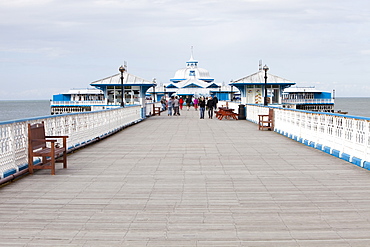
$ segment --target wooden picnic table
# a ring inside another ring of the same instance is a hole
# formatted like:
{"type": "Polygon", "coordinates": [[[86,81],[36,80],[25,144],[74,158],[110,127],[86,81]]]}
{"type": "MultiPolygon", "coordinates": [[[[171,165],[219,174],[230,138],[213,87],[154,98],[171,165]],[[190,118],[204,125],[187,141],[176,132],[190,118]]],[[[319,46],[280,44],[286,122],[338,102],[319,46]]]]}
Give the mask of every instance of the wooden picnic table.
{"type": "Polygon", "coordinates": [[[216,111],[215,110],[216,117],[220,120],[224,119],[223,118],[227,119],[231,119],[232,118],[236,120],[237,120],[237,116],[238,116],[235,112],[234,114],[234,109],[225,107],[219,107],[218,109],[220,110],[216,111]]]}

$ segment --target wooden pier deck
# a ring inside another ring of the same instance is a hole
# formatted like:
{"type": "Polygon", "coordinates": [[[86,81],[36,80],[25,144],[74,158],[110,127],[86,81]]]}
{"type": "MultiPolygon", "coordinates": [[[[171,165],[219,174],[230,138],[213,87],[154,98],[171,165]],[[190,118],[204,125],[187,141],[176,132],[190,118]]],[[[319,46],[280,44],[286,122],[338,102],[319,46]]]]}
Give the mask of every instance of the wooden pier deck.
{"type": "Polygon", "coordinates": [[[257,125],[247,121],[200,119],[197,111],[182,111],[181,117],[155,116],[128,128],[117,134],[68,156],[68,170],[57,165],[56,176],[51,176],[49,171],[40,171],[0,188],[0,246],[311,246],[370,246],[370,172],[339,159],[270,131],[258,131],[257,125]]]}

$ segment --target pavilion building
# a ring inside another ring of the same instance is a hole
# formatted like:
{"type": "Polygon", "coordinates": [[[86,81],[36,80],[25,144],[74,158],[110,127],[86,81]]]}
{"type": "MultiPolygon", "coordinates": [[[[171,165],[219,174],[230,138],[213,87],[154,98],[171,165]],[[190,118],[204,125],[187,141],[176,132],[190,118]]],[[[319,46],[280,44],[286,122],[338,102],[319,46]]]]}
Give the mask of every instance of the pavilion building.
{"type": "Polygon", "coordinates": [[[174,77],[170,79],[170,83],[165,86],[166,91],[168,94],[168,96],[176,95],[181,96],[196,96],[194,97],[203,96],[210,96],[221,87],[214,82],[214,78],[211,77],[208,70],[198,67],[198,61],[193,58],[192,54],[190,58],[186,63],[186,67],[176,71],[174,77]]]}
{"type": "Polygon", "coordinates": [[[282,104],[282,97],[284,89],[296,84],[295,82],[291,81],[264,71],[260,62],[259,71],[255,73],[245,77],[236,80],[228,85],[234,86],[239,89],[241,96],[241,104],[264,104],[264,98],[265,86],[267,90],[267,104],[282,104]],[[267,80],[265,82],[265,76],[267,76],[267,80]]]}

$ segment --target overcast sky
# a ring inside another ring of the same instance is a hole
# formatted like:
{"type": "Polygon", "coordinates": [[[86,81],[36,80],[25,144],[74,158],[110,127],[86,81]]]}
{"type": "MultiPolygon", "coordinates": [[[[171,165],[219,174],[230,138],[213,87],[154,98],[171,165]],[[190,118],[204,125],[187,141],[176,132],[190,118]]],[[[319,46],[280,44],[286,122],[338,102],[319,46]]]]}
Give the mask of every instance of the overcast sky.
{"type": "Polygon", "coordinates": [[[116,74],[120,65],[126,60],[128,64],[128,72],[148,80],[157,79],[157,83],[168,83],[178,69],[184,68],[190,57],[191,46],[194,46],[194,58],[199,61],[198,66],[208,70],[218,84],[226,83],[249,75],[258,71],[259,59],[270,68],[270,73],[295,82],[300,86],[314,86],[318,89],[328,91],[336,90],[336,96],[370,96],[370,1],[364,0],[177,0],[0,0],[0,100],[11,99],[50,99],[53,94],[67,91],[71,88],[87,88],[91,82],[116,74]]]}

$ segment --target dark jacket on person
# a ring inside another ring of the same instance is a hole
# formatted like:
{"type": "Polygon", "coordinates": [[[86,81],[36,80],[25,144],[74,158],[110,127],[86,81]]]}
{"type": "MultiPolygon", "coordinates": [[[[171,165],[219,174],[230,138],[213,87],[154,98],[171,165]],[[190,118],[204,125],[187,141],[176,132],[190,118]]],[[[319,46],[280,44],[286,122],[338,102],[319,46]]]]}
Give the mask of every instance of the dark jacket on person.
{"type": "Polygon", "coordinates": [[[218,102],[218,98],[215,96],[214,98],[213,96],[214,106],[216,106],[218,102]]]}
{"type": "Polygon", "coordinates": [[[205,100],[199,99],[199,100],[198,104],[200,108],[205,108],[206,104],[206,101],[205,100]]]}
{"type": "Polygon", "coordinates": [[[207,102],[207,104],[206,104],[208,108],[214,108],[215,104],[214,100],[213,99],[209,99],[207,102]]]}

